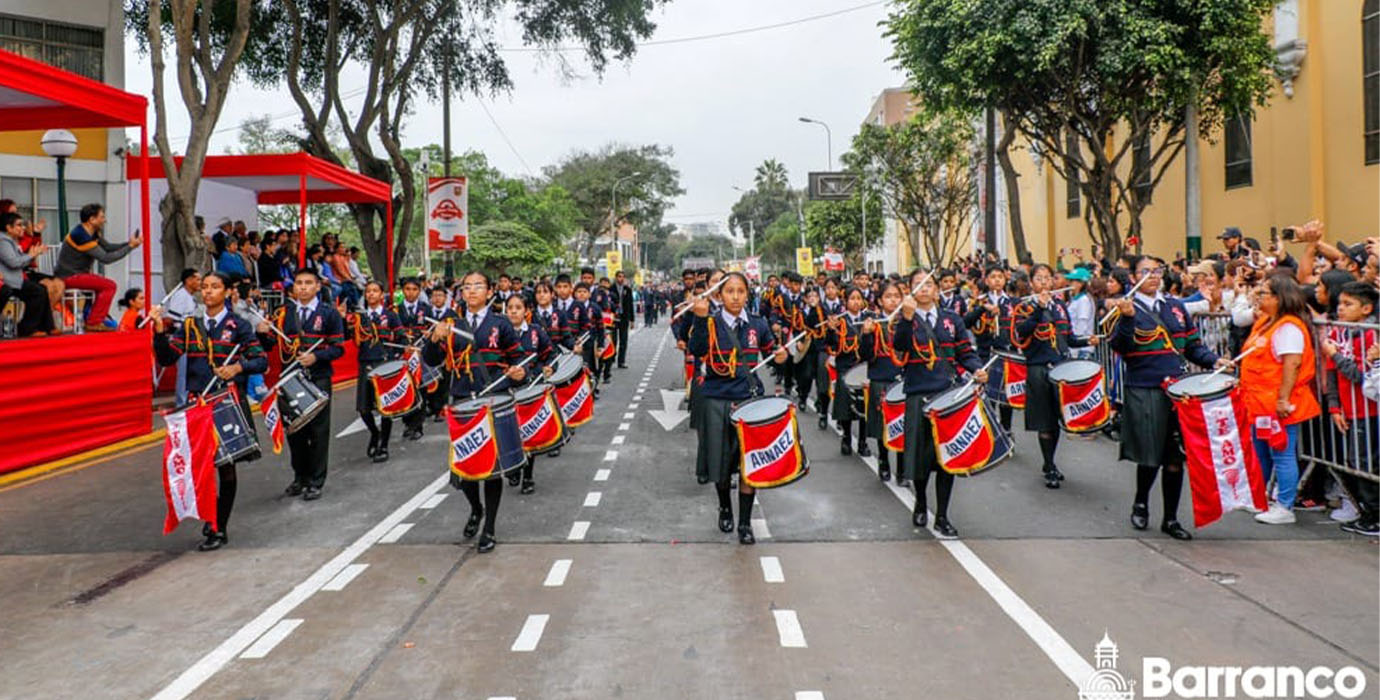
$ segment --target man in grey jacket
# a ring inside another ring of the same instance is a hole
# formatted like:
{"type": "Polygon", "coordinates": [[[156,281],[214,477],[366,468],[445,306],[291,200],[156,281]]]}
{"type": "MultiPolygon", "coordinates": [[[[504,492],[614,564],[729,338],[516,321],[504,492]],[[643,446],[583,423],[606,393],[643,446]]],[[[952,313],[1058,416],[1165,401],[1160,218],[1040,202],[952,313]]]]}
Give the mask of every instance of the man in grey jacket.
{"type": "Polygon", "coordinates": [[[106,219],[103,205],[93,203],[83,206],[80,212],[81,222],[64,239],[53,275],[63,280],[68,289],[80,289],[93,291],[97,296],[86,321],[86,329],[94,331],[111,330],[104,325],[116,290],[116,285],[114,281],[91,272],[93,263],[97,261],[107,264],[113,263],[125,257],[143,242],[137,229],[126,244],[116,244],[103,240],[102,234],[106,219]]]}
{"type": "Polygon", "coordinates": [[[25,230],[25,222],[20,214],[9,212],[0,215],[0,227],[4,233],[0,238],[0,276],[5,294],[12,294],[24,302],[24,312],[18,323],[19,336],[46,335],[54,330],[53,316],[49,309],[47,289],[35,282],[25,279],[24,270],[38,256],[46,250],[46,246],[40,242],[27,254],[22,251],[18,243],[25,230]]]}

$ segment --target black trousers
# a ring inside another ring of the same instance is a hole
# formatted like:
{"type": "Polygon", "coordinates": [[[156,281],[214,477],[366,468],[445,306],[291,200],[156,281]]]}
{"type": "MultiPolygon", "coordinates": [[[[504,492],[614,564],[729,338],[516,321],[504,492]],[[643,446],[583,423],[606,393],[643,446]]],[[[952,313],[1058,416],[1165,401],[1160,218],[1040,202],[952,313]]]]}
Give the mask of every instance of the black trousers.
{"type": "Polygon", "coordinates": [[[793,364],[791,370],[794,374],[795,387],[800,401],[806,401],[809,394],[816,375],[816,365],[818,361],[818,352],[812,349],[804,354],[799,361],[793,364]]]}
{"type": "Polygon", "coordinates": [[[621,319],[616,324],[615,328],[617,364],[621,366],[626,364],[626,358],[629,332],[629,328],[631,323],[631,319],[621,319]]]}
{"type": "MultiPolygon", "coordinates": [[[[17,323],[17,332],[20,337],[27,336],[39,331],[48,332],[54,330],[52,313],[50,307],[47,289],[34,281],[25,279],[20,288],[6,287],[6,291],[24,303],[24,311],[17,323]]],[[[0,304],[6,303],[0,300],[0,304]]]]}
{"type": "MultiPolygon", "coordinates": [[[[294,473],[294,480],[305,487],[322,488],[327,475],[329,445],[331,438],[331,420],[332,400],[328,398],[325,408],[305,426],[296,432],[287,436],[294,473]]],[[[330,396],[331,389],[330,380],[317,380],[315,384],[330,396]]]]}

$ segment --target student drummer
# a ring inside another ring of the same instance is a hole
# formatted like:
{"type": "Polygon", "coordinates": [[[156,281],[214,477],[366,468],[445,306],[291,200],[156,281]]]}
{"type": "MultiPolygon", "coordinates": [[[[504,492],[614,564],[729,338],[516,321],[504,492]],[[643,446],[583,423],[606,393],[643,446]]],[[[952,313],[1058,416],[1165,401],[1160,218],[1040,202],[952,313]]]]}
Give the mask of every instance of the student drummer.
{"type": "Polygon", "coordinates": [[[384,290],[378,281],[369,281],[364,288],[365,310],[349,315],[349,324],[358,349],[358,383],[356,393],[356,411],[370,434],[367,455],[375,463],[383,463],[389,460],[388,448],[393,424],[392,417],[380,415],[379,421],[375,422],[376,398],[373,384],[368,378],[370,373],[380,365],[396,358],[398,352],[395,346],[404,339],[402,323],[396,312],[384,306],[384,290]]]}
{"type": "MultiPolygon", "coordinates": [[[[544,328],[529,313],[526,297],[521,294],[514,294],[509,297],[505,305],[505,314],[517,335],[523,357],[536,356],[529,364],[533,371],[526,374],[533,380],[538,376],[550,376],[552,372],[553,346],[544,328]]],[[[509,486],[518,486],[520,481],[520,494],[531,494],[536,490],[533,471],[535,456],[530,454],[520,473],[515,470],[509,477],[509,486]]]]}

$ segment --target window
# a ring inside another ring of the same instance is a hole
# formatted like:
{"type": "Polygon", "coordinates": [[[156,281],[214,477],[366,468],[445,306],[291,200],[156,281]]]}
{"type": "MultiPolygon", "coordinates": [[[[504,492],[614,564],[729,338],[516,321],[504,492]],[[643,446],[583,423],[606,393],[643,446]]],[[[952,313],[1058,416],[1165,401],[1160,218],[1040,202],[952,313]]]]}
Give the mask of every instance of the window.
{"type": "MultiPolygon", "coordinates": [[[[1071,157],[1065,156],[1066,185],[1066,218],[1075,218],[1079,216],[1080,212],[1079,172],[1071,157]]],[[[1070,131],[1066,135],[1066,155],[1077,151],[1078,145],[1074,134],[1070,131]]]]}
{"type": "Polygon", "coordinates": [[[1137,200],[1143,205],[1150,205],[1152,192],[1152,170],[1150,161],[1152,156],[1150,131],[1146,131],[1137,140],[1133,147],[1132,156],[1132,170],[1138,174],[1131,184],[1137,200]]]}
{"type": "Polygon", "coordinates": [[[1364,104],[1364,156],[1366,165],[1380,163],[1380,0],[1365,0],[1362,11],[1363,96],[1364,104]]]}
{"type": "Polygon", "coordinates": [[[4,15],[0,15],[0,48],[99,81],[103,81],[104,30],[100,28],[86,27],[4,15]]]}
{"type": "Polygon", "coordinates": [[[1249,115],[1227,117],[1224,127],[1225,163],[1225,188],[1230,189],[1252,185],[1251,136],[1249,115]]]}

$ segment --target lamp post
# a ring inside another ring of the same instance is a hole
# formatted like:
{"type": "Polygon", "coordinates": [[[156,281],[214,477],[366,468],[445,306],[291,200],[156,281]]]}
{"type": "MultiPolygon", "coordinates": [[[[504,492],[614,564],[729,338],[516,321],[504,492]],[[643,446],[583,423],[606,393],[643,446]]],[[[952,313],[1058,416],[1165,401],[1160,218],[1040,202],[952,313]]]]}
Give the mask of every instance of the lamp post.
{"type": "Polygon", "coordinates": [[[427,288],[430,284],[431,272],[431,253],[429,247],[429,209],[428,205],[429,191],[430,156],[429,151],[422,149],[418,159],[418,165],[421,171],[421,179],[419,188],[421,201],[421,237],[424,277],[423,287],[427,288]]]}
{"type": "Polygon", "coordinates": [[[57,171],[57,184],[60,236],[65,236],[69,230],[69,224],[65,190],[65,161],[77,151],[77,140],[73,132],[63,129],[54,129],[45,132],[41,139],[41,146],[45,154],[56,159],[57,171]]]}
{"type": "MultiPolygon", "coordinates": [[[[611,203],[612,211],[611,215],[610,232],[611,246],[616,248],[618,244],[617,231],[617,223],[618,219],[616,194],[619,186],[622,182],[641,176],[641,172],[634,172],[615,181],[611,189],[611,203]]],[[[610,275],[614,274],[614,271],[610,271],[610,275]]]]}
{"type": "Polygon", "coordinates": [[[827,170],[832,170],[834,167],[834,162],[832,156],[832,137],[830,128],[825,122],[803,116],[798,119],[803,123],[808,123],[820,125],[826,130],[826,137],[828,160],[827,170]]]}
{"type": "MultiPolygon", "coordinates": [[[[755,228],[752,220],[749,216],[746,221],[749,231],[749,257],[755,257],[755,228]]],[[[731,188],[746,195],[747,191],[740,187],[732,184],[731,188]]]]}

